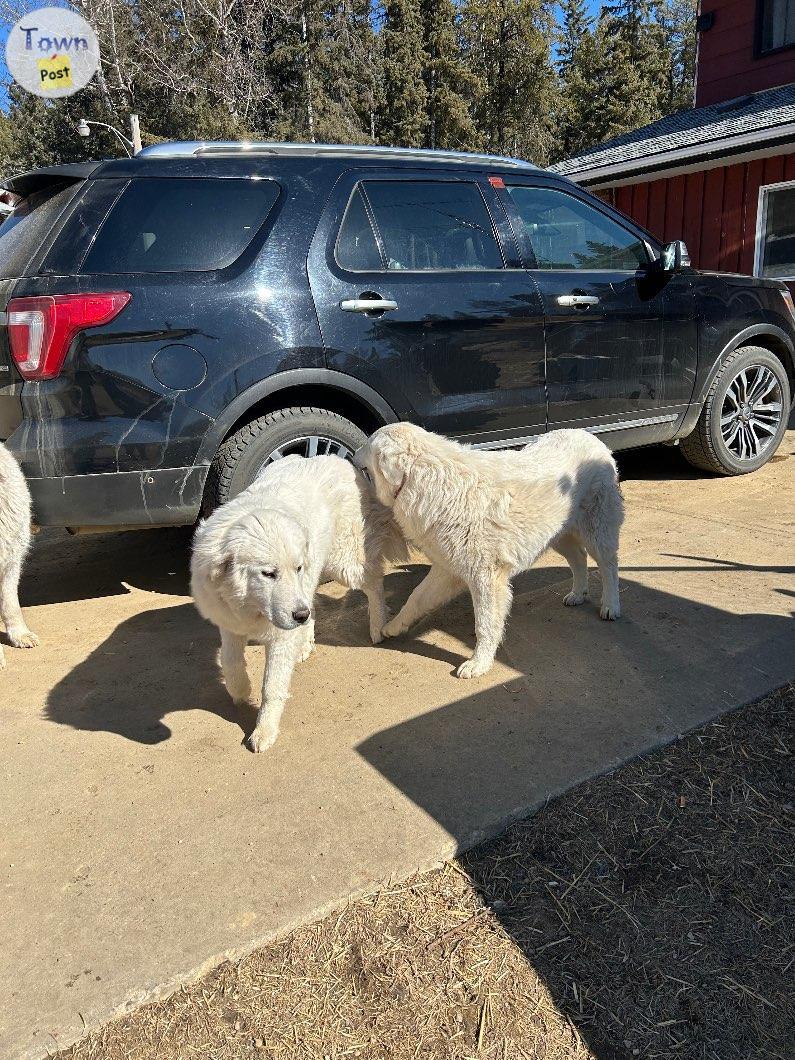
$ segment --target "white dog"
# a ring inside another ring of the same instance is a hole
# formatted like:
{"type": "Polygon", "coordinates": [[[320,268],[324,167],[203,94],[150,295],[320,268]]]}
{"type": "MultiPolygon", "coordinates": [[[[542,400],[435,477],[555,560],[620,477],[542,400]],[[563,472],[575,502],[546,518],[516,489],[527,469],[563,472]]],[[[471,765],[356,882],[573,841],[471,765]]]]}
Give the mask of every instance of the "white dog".
{"type": "MultiPolygon", "coordinates": [[[[31,535],[31,501],[26,481],[16,461],[0,442],[0,616],[4,623],[9,641],[14,647],[27,648],[36,646],[39,642],[37,637],[27,626],[21,611],[18,598],[18,586],[24,559],[30,547],[31,535]]],[[[0,670],[5,666],[3,648],[0,642],[0,670]]]]}
{"type": "Polygon", "coordinates": [[[248,745],[256,752],[264,751],[275,742],[295,663],[308,658],[314,644],[313,598],[322,576],[366,593],[369,606],[371,639],[377,644],[389,615],[384,599],[383,582],[385,560],[400,561],[406,557],[405,544],[388,510],[376,500],[363,476],[348,462],[332,455],[305,459],[293,456],[271,463],[244,492],[214,512],[195,532],[192,561],[192,594],[200,614],[221,628],[221,665],[227,689],[236,703],[250,703],[252,695],[243,650],[250,639],[267,643],[267,656],[260,711],[248,745]]]}
{"type": "Polygon", "coordinates": [[[585,430],[559,430],[543,435],[520,451],[477,451],[404,422],[380,428],[355,455],[354,462],[368,472],[380,501],[391,510],[406,538],[424,552],[432,564],[430,572],[383,631],[387,637],[400,635],[420,618],[468,588],[474,601],[476,650],[456,671],[458,677],[473,678],[488,672],[502,638],[511,602],[511,578],[530,567],[549,546],[565,557],[573,573],[573,587],[563,602],[571,606],[584,602],[588,591],[587,552],[595,558],[602,576],[602,619],[619,618],[617,549],[624,512],[615,465],[608,447],[585,430]]]}

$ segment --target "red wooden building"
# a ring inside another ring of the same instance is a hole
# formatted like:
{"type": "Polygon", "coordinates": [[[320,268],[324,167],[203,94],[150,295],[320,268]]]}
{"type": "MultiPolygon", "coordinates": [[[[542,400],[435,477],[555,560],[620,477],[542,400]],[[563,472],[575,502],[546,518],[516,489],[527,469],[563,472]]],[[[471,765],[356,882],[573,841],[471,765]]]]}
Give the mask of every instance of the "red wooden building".
{"type": "Polygon", "coordinates": [[[701,0],[698,22],[698,53],[694,109],[674,114],[651,125],[616,138],[552,168],[589,187],[664,240],[684,239],[696,267],[786,278],[795,290],[795,0],[701,0]]]}

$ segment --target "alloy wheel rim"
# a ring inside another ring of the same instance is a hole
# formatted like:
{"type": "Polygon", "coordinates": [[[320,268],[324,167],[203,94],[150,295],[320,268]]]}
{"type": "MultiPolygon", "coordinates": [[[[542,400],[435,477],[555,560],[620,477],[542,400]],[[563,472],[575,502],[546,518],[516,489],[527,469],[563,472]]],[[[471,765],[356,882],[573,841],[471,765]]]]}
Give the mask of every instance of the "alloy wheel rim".
{"type": "Polygon", "coordinates": [[[336,439],[321,435],[305,435],[291,440],[274,449],[258,469],[261,470],[272,463],[289,455],[298,455],[302,457],[311,457],[325,455],[334,455],[349,460],[353,455],[353,450],[349,447],[336,439]]]}
{"type": "Polygon", "coordinates": [[[783,414],[783,397],[779,381],[771,369],[764,365],[752,364],[738,372],[729,385],[721,409],[720,428],[724,443],[731,454],[741,461],[754,461],[770,447],[781,423],[783,414]]]}

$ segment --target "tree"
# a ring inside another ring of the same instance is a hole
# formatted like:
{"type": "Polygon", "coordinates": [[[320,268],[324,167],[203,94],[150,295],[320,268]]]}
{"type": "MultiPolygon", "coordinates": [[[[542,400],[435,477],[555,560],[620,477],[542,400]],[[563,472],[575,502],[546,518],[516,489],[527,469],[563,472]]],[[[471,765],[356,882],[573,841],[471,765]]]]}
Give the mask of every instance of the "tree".
{"type": "Polygon", "coordinates": [[[423,24],[424,46],[427,58],[424,74],[424,81],[427,93],[427,126],[426,143],[429,148],[450,148],[470,151],[478,145],[478,135],[472,112],[472,106],[480,87],[478,79],[467,67],[461,52],[457,21],[457,11],[453,0],[421,0],[421,12],[423,24]]]}
{"type": "MultiPolygon", "coordinates": [[[[42,101],[12,86],[0,128],[0,160],[5,170],[119,154],[123,148],[112,135],[95,128],[87,141],[75,135],[80,117],[109,123],[126,134],[130,112],[140,113],[144,143],[169,139],[270,139],[353,142],[488,150],[530,158],[542,164],[583,150],[621,132],[641,126],[691,102],[695,49],[695,0],[610,0],[595,23],[587,14],[586,0],[563,0],[555,68],[551,58],[554,29],[551,0],[178,0],[72,0],[73,6],[92,23],[101,43],[102,62],[91,84],[72,97],[42,101]]],[[[30,9],[30,0],[0,0],[0,13],[8,25],[30,9]]]]}
{"type": "Polygon", "coordinates": [[[696,36],[695,23],[697,14],[698,0],[666,0],[660,17],[666,36],[666,44],[669,62],[668,97],[666,101],[666,110],[672,112],[693,106],[696,59],[696,36]]]}
{"type": "Polygon", "coordinates": [[[470,68],[477,75],[482,87],[475,113],[483,146],[490,151],[527,158],[544,164],[554,147],[553,110],[557,87],[550,59],[550,45],[553,34],[552,19],[544,0],[467,0],[462,10],[463,48],[470,68]]]}
{"type": "Polygon", "coordinates": [[[428,92],[423,77],[429,59],[424,47],[422,23],[419,0],[386,0],[383,26],[381,30],[382,46],[382,103],[378,119],[378,140],[383,144],[412,147],[424,146],[426,132],[428,92]]]}
{"type": "Polygon", "coordinates": [[[595,37],[592,19],[587,14],[585,0],[564,0],[561,4],[561,26],[558,36],[558,54],[557,67],[560,84],[558,139],[556,146],[556,159],[575,155],[593,144],[594,129],[589,128],[591,115],[598,89],[598,80],[606,65],[599,49],[602,40],[595,37]]]}
{"type": "MultiPolygon", "coordinates": [[[[622,123],[627,130],[655,120],[667,112],[669,59],[665,30],[657,18],[659,0],[614,0],[603,7],[600,22],[604,29],[607,54],[612,74],[612,88],[619,90],[621,102],[629,106],[627,121],[622,123]],[[639,99],[632,93],[638,89],[642,95],[639,99]]],[[[604,99],[609,106],[617,101],[615,96],[604,99]]]]}

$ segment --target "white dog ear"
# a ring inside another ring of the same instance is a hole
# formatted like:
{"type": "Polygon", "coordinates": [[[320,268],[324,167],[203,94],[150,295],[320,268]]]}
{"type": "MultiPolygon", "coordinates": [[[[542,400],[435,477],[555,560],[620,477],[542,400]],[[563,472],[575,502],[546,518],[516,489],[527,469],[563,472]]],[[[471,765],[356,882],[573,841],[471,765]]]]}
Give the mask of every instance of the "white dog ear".
{"type": "Polygon", "coordinates": [[[211,569],[210,576],[211,583],[215,583],[229,576],[233,568],[235,560],[233,554],[228,554],[217,558],[211,569]]]}
{"type": "Polygon", "coordinates": [[[409,457],[398,449],[390,446],[389,450],[377,449],[374,454],[375,461],[380,475],[393,489],[397,489],[404,480],[410,461],[409,457]]]}

